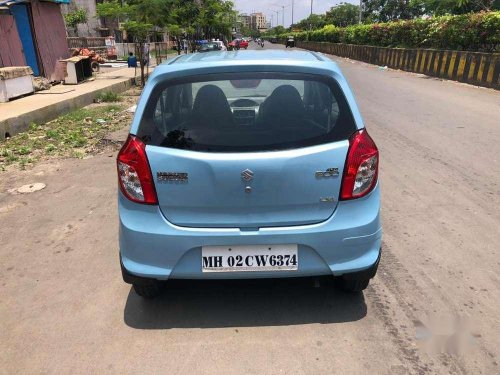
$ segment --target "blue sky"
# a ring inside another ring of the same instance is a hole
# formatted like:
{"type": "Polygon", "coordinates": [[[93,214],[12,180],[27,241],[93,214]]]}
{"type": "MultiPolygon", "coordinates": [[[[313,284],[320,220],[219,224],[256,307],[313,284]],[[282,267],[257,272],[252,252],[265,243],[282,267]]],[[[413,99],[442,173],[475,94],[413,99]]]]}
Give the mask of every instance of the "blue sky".
{"type": "MultiPolygon", "coordinates": [[[[272,14],[274,18],[272,26],[276,26],[276,13],[271,10],[279,10],[279,24],[282,25],[282,19],[281,6],[285,5],[285,27],[288,27],[291,23],[291,8],[292,0],[233,0],[236,9],[243,13],[261,12],[264,13],[270,22],[272,14]]],[[[295,23],[309,16],[310,12],[311,0],[294,0],[294,21],[295,23]]],[[[359,0],[347,0],[343,1],[339,0],[313,0],[313,13],[319,14],[324,13],[333,6],[343,2],[347,2],[359,4],[359,0]]]]}

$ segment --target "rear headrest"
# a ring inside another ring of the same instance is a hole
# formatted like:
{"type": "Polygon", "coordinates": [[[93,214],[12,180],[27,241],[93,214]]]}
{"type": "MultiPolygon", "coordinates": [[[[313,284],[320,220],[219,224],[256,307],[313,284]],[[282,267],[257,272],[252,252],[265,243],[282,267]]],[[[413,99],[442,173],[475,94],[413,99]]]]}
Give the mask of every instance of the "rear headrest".
{"type": "Polygon", "coordinates": [[[219,125],[219,124],[228,125],[233,123],[233,119],[231,110],[226,97],[222,89],[214,85],[206,85],[201,87],[197,94],[194,102],[192,114],[193,120],[199,121],[206,125],[219,125]],[[217,122],[218,124],[214,124],[213,122],[217,122]]]}
{"type": "Polygon", "coordinates": [[[276,120],[276,118],[301,119],[305,113],[304,104],[300,95],[297,89],[291,85],[283,85],[276,88],[268,98],[262,104],[260,110],[260,117],[262,121],[267,121],[276,120]]]}

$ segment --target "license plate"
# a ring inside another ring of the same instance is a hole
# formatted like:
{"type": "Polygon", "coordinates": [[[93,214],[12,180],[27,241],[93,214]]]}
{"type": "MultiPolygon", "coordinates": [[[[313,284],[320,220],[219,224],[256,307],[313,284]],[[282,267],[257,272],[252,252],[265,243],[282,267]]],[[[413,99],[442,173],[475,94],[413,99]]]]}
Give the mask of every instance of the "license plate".
{"type": "Polygon", "coordinates": [[[289,244],[287,245],[250,245],[228,246],[206,246],[202,247],[202,272],[223,272],[256,271],[273,271],[298,270],[298,255],[297,244],[289,244]]]}

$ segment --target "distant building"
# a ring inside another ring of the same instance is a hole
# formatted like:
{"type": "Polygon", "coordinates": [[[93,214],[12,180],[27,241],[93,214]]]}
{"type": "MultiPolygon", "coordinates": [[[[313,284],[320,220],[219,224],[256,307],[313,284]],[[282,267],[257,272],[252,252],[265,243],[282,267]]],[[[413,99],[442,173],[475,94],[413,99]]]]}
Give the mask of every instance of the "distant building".
{"type": "Polygon", "coordinates": [[[101,36],[101,34],[98,30],[100,29],[101,25],[100,19],[96,15],[96,0],[72,0],[71,3],[61,5],[61,10],[64,15],[73,12],[78,9],[83,9],[87,15],[87,21],[85,24],[81,24],[77,25],[77,36],[73,29],[68,29],[69,36],[94,37],[101,36]]]}
{"type": "Polygon", "coordinates": [[[88,37],[101,37],[114,36],[117,42],[122,42],[122,33],[119,29],[119,25],[117,21],[113,19],[109,19],[97,16],[97,8],[96,4],[102,3],[102,0],[73,0],[68,4],[62,4],[61,9],[63,15],[73,12],[78,9],[84,9],[87,15],[87,23],[77,25],[77,34],[76,36],[73,29],[67,29],[67,31],[69,36],[88,37]]]}
{"type": "Polygon", "coordinates": [[[266,16],[262,13],[258,12],[260,13],[253,13],[250,15],[251,21],[251,28],[254,30],[265,30],[267,29],[266,24],[266,16]]]}
{"type": "Polygon", "coordinates": [[[251,28],[251,16],[246,14],[240,14],[239,16],[239,20],[241,24],[241,27],[246,28],[251,28]]]}
{"type": "MultiPolygon", "coordinates": [[[[106,37],[110,36],[114,37],[117,43],[128,42],[133,42],[133,36],[127,34],[120,23],[114,18],[99,17],[97,14],[97,4],[103,3],[103,0],[72,0],[66,4],[61,4],[61,10],[64,15],[73,12],[78,9],[83,9],[87,15],[87,23],[77,25],[77,33],[71,28],[66,28],[69,37],[106,37]]],[[[161,42],[169,40],[168,33],[165,33],[161,28],[153,27],[152,32],[149,38],[149,42],[161,42]]],[[[55,1],[64,1],[62,0],[52,0],[55,1]]]]}
{"type": "Polygon", "coordinates": [[[264,31],[268,29],[268,23],[266,20],[266,16],[260,12],[255,13],[251,13],[250,15],[243,13],[238,16],[238,22],[241,26],[241,28],[248,28],[254,30],[264,31]]]}

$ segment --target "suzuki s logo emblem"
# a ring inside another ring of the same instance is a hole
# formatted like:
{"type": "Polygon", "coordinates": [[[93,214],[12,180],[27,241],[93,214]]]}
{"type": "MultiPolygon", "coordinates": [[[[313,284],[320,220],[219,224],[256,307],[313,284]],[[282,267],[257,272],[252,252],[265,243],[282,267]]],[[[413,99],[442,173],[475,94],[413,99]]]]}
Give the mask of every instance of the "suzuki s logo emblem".
{"type": "Polygon", "coordinates": [[[241,171],[241,176],[243,180],[247,181],[247,182],[252,180],[253,178],[254,173],[251,170],[247,169],[242,172],[241,171]]]}

